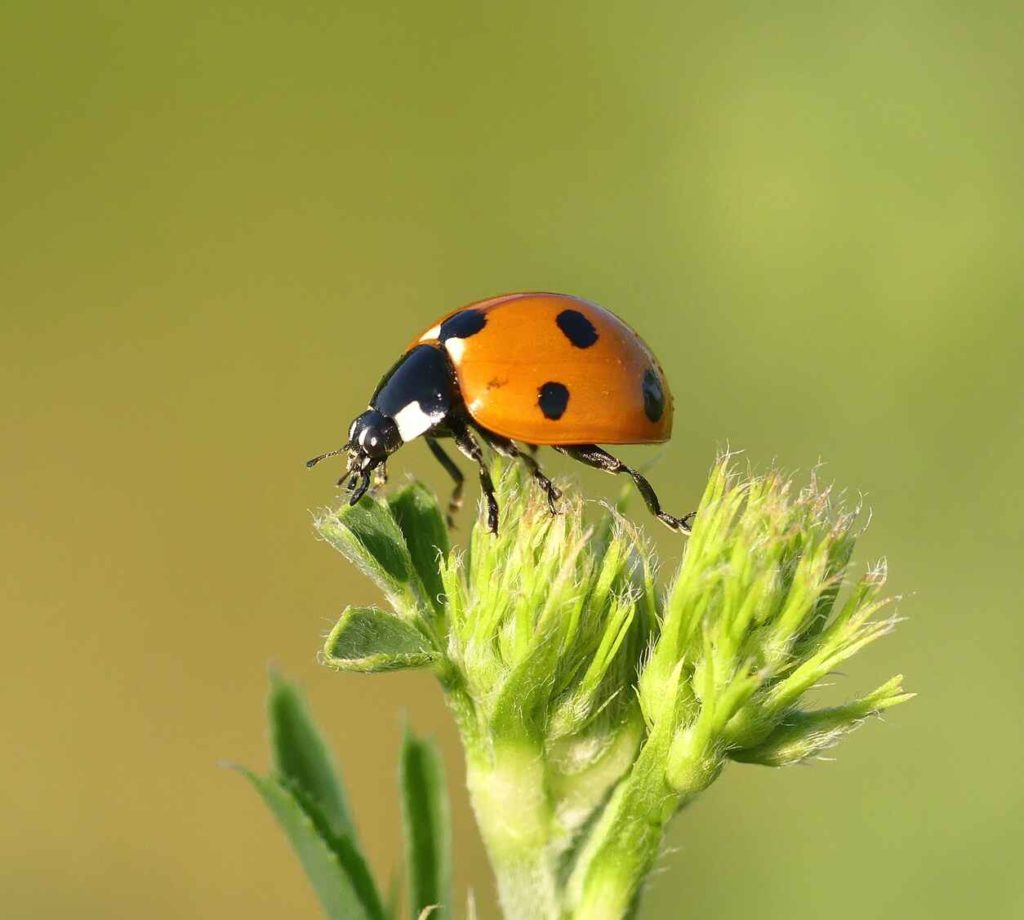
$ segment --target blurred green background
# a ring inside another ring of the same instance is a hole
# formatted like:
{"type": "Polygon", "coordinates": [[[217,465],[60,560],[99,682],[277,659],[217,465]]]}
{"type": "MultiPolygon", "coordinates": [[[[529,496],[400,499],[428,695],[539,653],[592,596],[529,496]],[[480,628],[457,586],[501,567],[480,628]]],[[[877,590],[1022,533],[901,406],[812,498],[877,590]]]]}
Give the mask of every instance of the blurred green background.
{"type": "MultiPolygon", "coordinates": [[[[455,733],[430,676],[339,677],[316,665],[319,638],[345,604],[377,601],[374,589],[312,535],[309,510],[334,498],[331,470],[304,471],[303,459],[334,446],[409,336],[445,310],[496,292],[536,288],[578,293],[618,311],[655,346],[677,394],[676,435],[651,473],[671,510],[692,508],[718,445],[744,448],[752,462],[805,470],[822,458],[837,484],[864,491],[875,516],[859,560],[886,554],[908,623],[838,678],[838,693],[870,688],[897,670],[921,698],[843,744],[834,763],[781,771],[735,766],[679,820],[647,901],[650,917],[1007,917],[1024,915],[1021,675],[1024,629],[1011,574],[1020,566],[1024,107],[1023,16],[1019,5],[943,3],[304,3],[5,3],[0,9],[0,433],[0,602],[4,624],[0,913],[9,918],[317,917],[317,905],[283,837],[252,792],[219,761],[266,765],[262,710],[268,662],[301,679],[340,754],[373,865],[384,876],[397,862],[396,752],[403,718],[443,742],[453,787],[459,888],[474,887],[486,918],[495,916],[491,879],[467,808],[455,733]]],[[[422,443],[405,449],[391,468],[446,486],[422,443]]],[[[613,496],[618,486],[598,473],[571,471],[590,496],[613,496]]],[[[658,546],[672,559],[680,540],[658,528],[658,546]]]]}

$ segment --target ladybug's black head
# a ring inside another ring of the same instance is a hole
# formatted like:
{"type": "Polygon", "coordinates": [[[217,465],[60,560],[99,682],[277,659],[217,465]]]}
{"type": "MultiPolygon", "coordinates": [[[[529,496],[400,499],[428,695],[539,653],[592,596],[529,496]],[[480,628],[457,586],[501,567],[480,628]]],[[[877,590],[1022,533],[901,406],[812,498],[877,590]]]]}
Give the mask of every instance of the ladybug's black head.
{"type": "Polygon", "coordinates": [[[393,420],[372,407],[352,421],[346,446],[350,453],[350,472],[360,472],[373,469],[404,444],[397,425],[393,420]]]}
{"type": "Polygon", "coordinates": [[[400,359],[384,377],[371,397],[369,408],[352,422],[346,445],[306,462],[311,467],[326,457],[348,452],[348,465],[338,484],[350,477],[351,502],[355,504],[368,489],[372,472],[382,466],[389,456],[405,444],[435,428],[445,420],[459,394],[453,368],[443,352],[429,344],[413,348],[400,359]]]}
{"type": "Polygon", "coordinates": [[[376,409],[371,408],[356,418],[350,427],[348,441],[342,447],[313,458],[306,463],[307,467],[312,467],[325,458],[348,452],[348,463],[345,472],[338,481],[339,486],[351,475],[348,489],[352,493],[350,503],[355,504],[369,488],[372,472],[384,464],[388,456],[402,446],[403,442],[396,422],[376,409]]]}

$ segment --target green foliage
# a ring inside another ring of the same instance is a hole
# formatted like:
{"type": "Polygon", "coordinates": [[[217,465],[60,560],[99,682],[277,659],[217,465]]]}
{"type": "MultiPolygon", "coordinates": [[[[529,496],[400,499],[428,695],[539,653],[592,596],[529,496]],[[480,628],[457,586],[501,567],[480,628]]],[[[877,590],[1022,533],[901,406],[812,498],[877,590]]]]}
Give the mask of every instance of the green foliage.
{"type": "Polygon", "coordinates": [[[287,790],[283,784],[269,777],[263,777],[243,769],[243,774],[250,780],[284,831],[304,868],[329,920],[372,920],[383,917],[383,912],[372,910],[373,894],[368,899],[366,891],[360,892],[355,879],[358,874],[353,867],[363,859],[346,838],[333,838],[325,828],[319,827],[311,814],[300,803],[298,798],[287,790]],[[343,846],[343,840],[351,845],[347,848],[343,846]]]}
{"type": "MultiPolygon", "coordinates": [[[[379,583],[394,611],[348,610],[327,641],[328,664],[347,671],[429,666],[441,681],[465,742],[470,795],[497,877],[503,907],[508,918],[618,918],[633,912],[641,885],[659,853],[665,828],[677,810],[715,780],[729,761],[781,766],[809,758],[831,746],[869,717],[908,699],[897,676],[868,695],[836,707],[812,708],[803,701],[839,664],[892,629],[881,564],[852,580],[849,573],[858,519],[814,479],[801,490],[780,473],[740,476],[727,455],[713,469],[678,570],[663,593],[655,584],[656,560],[638,528],[610,509],[589,526],[579,499],[565,498],[563,514],[553,516],[520,471],[506,466],[496,477],[504,524],[496,536],[478,521],[467,553],[451,552],[436,501],[418,485],[406,488],[391,500],[326,513],[317,520],[322,535],[379,583]]],[[[407,744],[403,765],[403,792],[416,910],[446,888],[447,871],[435,867],[431,769],[407,744]]]]}
{"type": "Polygon", "coordinates": [[[439,559],[447,556],[450,548],[448,530],[435,498],[421,483],[414,483],[403,488],[388,500],[389,509],[404,537],[413,567],[418,575],[427,599],[439,616],[443,615],[444,607],[441,596],[443,588],[439,570],[439,559]]]}
{"type": "Polygon", "coordinates": [[[374,608],[360,608],[348,607],[329,634],[324,646],[324,659],[328,666],[340,670],[369,672],[421,667],[428,664],[439,657],[439,653],[432,649],[429,642],[418,628],[390,613],[374,608]]]}
{"type": "Polygon", "coordinates": [[[271,692],[268,697],[268,721],[275,774],[279,781],[297,793],[323,816],[323,821],[336,836],[346,835],[355,840],[356,833],[340,778],[326,746],[307,710],[305,701],[295,687],[275,673],[271,672],[271,692]]]}
{"type": "MultiPolygon", "coordinates": [[[[241,769],[273,813],[300,860],[329,920],[397,920],[399,900],[393,891],[385,907],[359,844],[341,780],[328,750],[297,688],[276,674],[272,675],[268,714],[274,772],[266,777],[241,769]]],[[[434,745],[405,732],[400,782],[405,799],[415,793],[416,805],[405,807],[406,817],[410,911],[415,918],[428,909],[450,904],[450,837],[448,804],[443,770],[434,745]]]]}
{"type": "Polygon", "coordinates": [[[415,567],[403,533],[389,505],[369,495],[354,506],[345,505],[337,512],[325,512],[316,519],[316,528],[328,543],[341,552],[380,587],[398,616],[408,620],[429,618],[434,610],[415,567]]]}
{"type": "Polygon", "coordinates": [[[451,885],[450,822],[443,767],[439,753],[431,743],[416,738],[407,732],[403,742],[400,777],[402,797],[402,810],[408,872],[410,912],[415,919],[424,910],[433,906],[453,904],[451,885]]]}

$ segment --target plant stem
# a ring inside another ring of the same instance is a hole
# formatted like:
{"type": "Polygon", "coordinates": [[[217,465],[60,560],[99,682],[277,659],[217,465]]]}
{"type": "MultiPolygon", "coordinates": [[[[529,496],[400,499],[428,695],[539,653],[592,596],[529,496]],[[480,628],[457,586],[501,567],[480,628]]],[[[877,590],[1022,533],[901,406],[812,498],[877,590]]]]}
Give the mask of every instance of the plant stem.
{"type": "Polygon", "coordinates": [[[659,856],[666,826],[679,807],[688,797],[671,789],[664,780],[663,754],[649,743],[641,752],[633,769],[617,788],[596,824],[569,883],[568,899],[573,908],[568,915],[576,920],[617,920],[630,915],[638,897],[641,884],[659,856]]]}
{"type": "Polygon", "coordinates": [[[497,879],[500,900],[506,920],[619,920],[629,914],[643,880],[658,857],[665,827],[686,797],[669,788],[664,779],[662,755],[649,745],[610,799],[590,837],[567,889],[560,885],[558,875],[559,833],[546,788],[545,764],[539,752],[526,745],[500,747],[489,757],[468,760],[468,784],[474,809],[497,879]]]}
{"type": "Polygon", "coordinates": [[[554,818],[546,788],[545,765],[541,753],[524,744],[520,746],[503,745],[482,758],[469,756],[467,760],[467,782],[476,817],[496,875],[500,900],[506,920],[559,920],[562,915],[557,873],[557,857],[551,846],[551,835],[554,818]]]}

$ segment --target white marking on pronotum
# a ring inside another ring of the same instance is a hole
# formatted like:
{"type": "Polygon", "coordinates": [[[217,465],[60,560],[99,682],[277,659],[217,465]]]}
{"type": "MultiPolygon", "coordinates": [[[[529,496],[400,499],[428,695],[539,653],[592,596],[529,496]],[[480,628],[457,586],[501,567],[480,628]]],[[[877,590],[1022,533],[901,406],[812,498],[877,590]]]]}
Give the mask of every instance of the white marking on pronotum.
{"type": "Polygon", "coordinates": [[[464,353],[466,342],[462,339],[453,337],[448,339],[444,342],[444,346],[454,362],[457,364],[461,361],[464,353]]]}
{"type": "Polygon", "coordinates": [[[443,414],[436,414],[432,415],[424,412],[419,402],[414,400],[393,416],[403,442],[407,443],[427,431],[443,418],[443,414]]]}
{"type": "Polygon", "coordinates": [[[441,324],[439,323],[430,329],[421,336],[420,341],[426,341],[437,340],[440,334],[441,324]]]}

